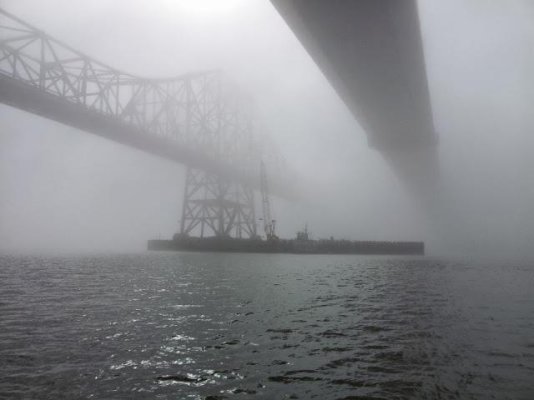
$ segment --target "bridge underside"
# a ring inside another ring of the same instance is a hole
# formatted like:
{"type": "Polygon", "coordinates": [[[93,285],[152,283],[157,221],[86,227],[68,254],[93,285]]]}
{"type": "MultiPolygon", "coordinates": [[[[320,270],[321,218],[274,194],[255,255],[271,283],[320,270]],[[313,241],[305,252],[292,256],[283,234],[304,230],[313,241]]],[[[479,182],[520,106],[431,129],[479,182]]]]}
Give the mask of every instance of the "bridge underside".
{"type": "MultiPolygon", "coordinates": [[[[212,157],[207,156],[202,152],[168,138],[149,135],[141,129],[131,125],[123,123],[116,118],[104,115],[100,112],[88,110],[85,106],[64,99],[56,95],[46,92],[0,73],[0,103],[23,110],[102,137],[187,166],[200,169],[210,173],[215,173],[221,177],[236,182],[240,182],[255,189],[259,189],[259,180],[257,176],[248,174],[212,157]]],[[[283,197],[290,198],[295,197],[294,191],[284,182],[273,180],[273,194],[283,197]]]]}
{"type": "Polygon", "coordinates": [[[0,102],[13,107],[65,124],[138,149],[182,164],[205,169],[233,179],[244,180],[249,179],[223,163],[206,156],[199,152],[164,137],[156,137],[148,135],[143,130],[122,122],[115,118],[95,111],[93,112],[82,105],[69,101],[26,84],[18,80],[0,74],[0,102]]]}
{"type": "Polygon", "coordinates": [[[369,145],[380,151],[405,181],[411,186],[421,187],[423,183],[434,182],[437,171],[436,149],[437,139],[433,124],[416,0],[271,0],[274,5],[325,75],[367,134],[369,145]]]}

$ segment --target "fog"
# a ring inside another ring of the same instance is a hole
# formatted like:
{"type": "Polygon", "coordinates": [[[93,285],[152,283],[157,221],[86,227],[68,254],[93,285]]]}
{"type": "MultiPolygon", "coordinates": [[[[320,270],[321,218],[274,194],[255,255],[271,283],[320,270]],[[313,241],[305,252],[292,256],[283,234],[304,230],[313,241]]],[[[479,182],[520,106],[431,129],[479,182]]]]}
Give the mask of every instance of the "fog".
{"type": "MultiPolygon", "coordinates": [[[[421,203],[384,160],[380,153],[368,147],[366,135],[331,86],[268,0],[190,1],[158,0],[85,1],[77,0],[2,0],[1,7],[77,49],[120,70],[147,77],[166,77],[197,70],[222,69],[255,98],[261,130],[269,133],[291,168],[298,172],[302,196],[296,200],[274,199],[273,207],[280,237],[290,237],[306,223],[314,236],[369,240],[425,240],[431,254],[532,254],[534,188],[532,112],[534,58],[533,29],[534,6],[530,1],[484,2],[474,0],[420,1],[419,7],[435,127],[439,135],[440,178],[429,206],[421,203]]],[[[0,109],[0,249],[8,251],[142,251],[148,238],[171,237],[179,228],[185,167],[66,126],[2,105],[0,109]]]]}

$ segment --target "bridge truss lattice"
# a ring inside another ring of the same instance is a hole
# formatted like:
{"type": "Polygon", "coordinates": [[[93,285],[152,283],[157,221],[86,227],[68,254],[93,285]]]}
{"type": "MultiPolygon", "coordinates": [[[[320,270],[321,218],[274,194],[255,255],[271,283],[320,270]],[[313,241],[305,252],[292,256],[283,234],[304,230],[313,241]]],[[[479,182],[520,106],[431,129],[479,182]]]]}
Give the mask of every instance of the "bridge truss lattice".
{"type": "Polygon", "coordinates": [[[181,234],[256,236],[253,188],[258,182],[260,150],[254,135],[252,101],[242,93],[219,71],[204,71],[191,73],[168,79],[146,79],[114,69],[64,44],[0,8],[0,102],[107,138],[175,161],[187,166],[185,192],[181,223],[181,234]]]}

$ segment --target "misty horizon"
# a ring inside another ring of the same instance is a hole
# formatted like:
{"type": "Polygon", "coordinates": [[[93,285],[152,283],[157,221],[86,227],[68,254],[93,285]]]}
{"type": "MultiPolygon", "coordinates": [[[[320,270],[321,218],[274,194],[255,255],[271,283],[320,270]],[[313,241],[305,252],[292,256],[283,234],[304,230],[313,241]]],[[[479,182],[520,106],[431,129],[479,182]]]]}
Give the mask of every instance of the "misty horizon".
{"type": "MultiPolygon", "coordinates": [[[[343,238],[355,240],[424,240],[432,254],[497,252],[525,256],[532,255],[528,244],[534,236],[530,223],[533,200],[531,162],[528,151],[534,140],[527,134],[533,122],[528,109],[532,86],[529,69],[533,59],[529,46],[534,32],[528,22],[533,10],[527,2],[515,1],[508,4],[481,4],[476,2],[418,3],[434,122],[439,139],[440,179],[435,208],[426,211],[378,151],[368,147],[366,134],[272,5],[264,1],[231,1],[223,4],[161,1],[147,8],[143,2],[111,3],[102,1],[89,4],[55,0],[44,10],[31,1],[3,1],[2,7],[72,47],[115,68],[140,76],[163,78],[200,70],[221,69],[253,96],[258,110],[258,129],[267,133],[299,178],[304,193],[297,202],[273,197],[273,208],[280,236],[291,237],[307,223],[315,238],[343,238]]],[[[2,105],[1,159],[0,247],[6,251],[127,251],[143,249],[147,239],[172,236],[179,227],[185,167],[60,124],[2,105]]]]}

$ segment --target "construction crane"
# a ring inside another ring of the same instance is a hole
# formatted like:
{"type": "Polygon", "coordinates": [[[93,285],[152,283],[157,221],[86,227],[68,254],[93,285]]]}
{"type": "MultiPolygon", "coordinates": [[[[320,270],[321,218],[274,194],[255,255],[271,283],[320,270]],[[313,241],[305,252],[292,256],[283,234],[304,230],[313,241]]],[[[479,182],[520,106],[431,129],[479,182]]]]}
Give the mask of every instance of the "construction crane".
{"type": "Polygon", "coordinates": [[[263,222],[265,235],[267,240],[277,240],[278,238],[275,233],[276,221],[272,218],[271,213],[270,200],[269,195],[268,184],[265,166],[263,159],[260,163],[260,187],[261,191],[262,199],[263,222]]]}

